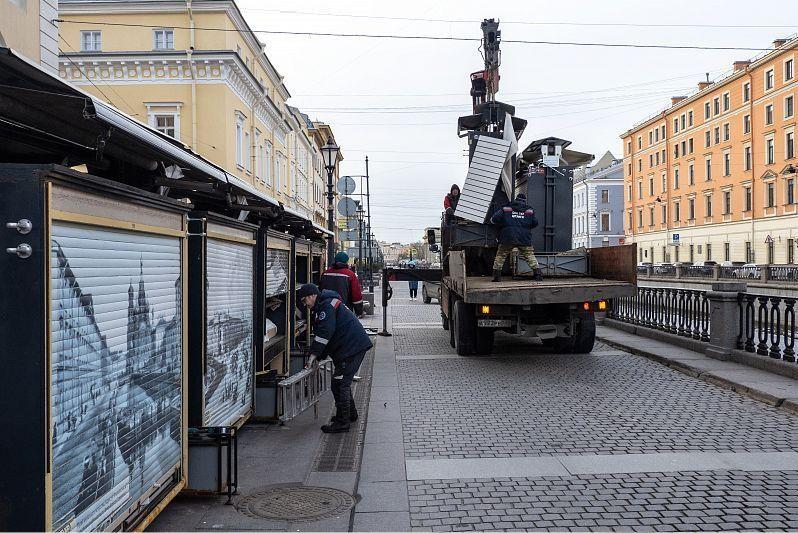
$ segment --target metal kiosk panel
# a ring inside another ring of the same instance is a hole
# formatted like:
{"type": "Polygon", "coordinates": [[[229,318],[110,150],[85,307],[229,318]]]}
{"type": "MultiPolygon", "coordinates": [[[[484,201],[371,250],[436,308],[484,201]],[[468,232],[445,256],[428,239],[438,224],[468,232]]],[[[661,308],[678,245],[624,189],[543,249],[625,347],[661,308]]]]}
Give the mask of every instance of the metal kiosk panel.
{"type": "Polygon", "coordinates": [[[4,476],[15,481],[0,488],[4,530],[126,530],[145,527],[185,484],[185,361],[182,348],[185,344],[185,204],[123,185],[56,166],[2,165],[0,169],[0,210],[8,222],[30,220],[30,232],[1,228],[2,248],[17,248],[18,253],[0,255],[0,268],[14,283],[6,284],[0,303],[0,336],[13,340],[5,354],[0,387],[4,392],[4,412],[13,412],[5,427],[15,435],[0,447],[7,460],[4,476]]]}

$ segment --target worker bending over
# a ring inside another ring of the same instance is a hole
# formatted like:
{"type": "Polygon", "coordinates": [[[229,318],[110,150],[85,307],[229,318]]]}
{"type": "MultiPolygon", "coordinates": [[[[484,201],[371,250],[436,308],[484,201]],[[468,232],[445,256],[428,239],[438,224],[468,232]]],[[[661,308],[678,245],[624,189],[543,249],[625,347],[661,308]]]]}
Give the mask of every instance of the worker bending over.
{"type": "Polygon", "coordinates": [[[335,400],[336,412],[330,422],[320,428],[326,433],[349,432],[351,422],[357,421],[358,416],[351,390],[352,381],[362,362],[367,351],[372,348],[372,342],[358,319],[342,301],[338,293],[328,290],[321,291],[315,284],[305,284],[297,290],[297,298],[302,304],[311,310],[314,337],[310,349],[310,358],[305,368],[315,365],[317,360],[332,358],[334,369],[331,389],[335,400]]]}
{"type": "Polygon", "coordinates": [[[345,304],[360,318],[363,314],[363,301],[361,285],[356,274],[348,265],[349,257],[346,252],[340,251],[335,255],[333,265],[325,271],[321,277],[319,285],[321,290],[330,290],[338,293],[345,304]]]}
{"type": "Polygon", "coordinates": [[[506,259],[513,249],[517,249],[519,254],[529,265],[533,270],[533,280],[542,281],[542,273],[537,262],[532,245],[531,229],[537,227],[538,223],[533,209],[527,205],[525,194],[518,194],[516,199],[494,213],[491,218],[491,223],[495,224],[500,227],[498,248],[493,265],[493,282],[501,281],[501,272],[506,259]]]}

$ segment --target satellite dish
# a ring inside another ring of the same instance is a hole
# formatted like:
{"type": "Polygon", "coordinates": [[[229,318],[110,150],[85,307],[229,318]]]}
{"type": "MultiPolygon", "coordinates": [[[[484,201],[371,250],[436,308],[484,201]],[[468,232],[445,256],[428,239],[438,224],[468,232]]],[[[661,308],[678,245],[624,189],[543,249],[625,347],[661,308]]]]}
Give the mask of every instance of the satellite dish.
{"type": "Polygon", "coordinates": [[[337,183],[337,189],[340,194],[345,195],[354,193],[356,187],[355,180],[350,176],[341,176],[337,183]]]}
{"type": "Polygon", "coordinates": [[[347,229],[352,230],[358,229],[358,225],[359,221],[358,220],[354,218],[350,218],[349,220],[348,218],[346,225],[347,229]]]}
{"type": "Polygon", "coordinates": [[[337,206],[339,214],[346,217],[351,217],[355,215],[357,210],[357,206],[356,201],[349,197],[342,197],[339,201],[337,206]]]}

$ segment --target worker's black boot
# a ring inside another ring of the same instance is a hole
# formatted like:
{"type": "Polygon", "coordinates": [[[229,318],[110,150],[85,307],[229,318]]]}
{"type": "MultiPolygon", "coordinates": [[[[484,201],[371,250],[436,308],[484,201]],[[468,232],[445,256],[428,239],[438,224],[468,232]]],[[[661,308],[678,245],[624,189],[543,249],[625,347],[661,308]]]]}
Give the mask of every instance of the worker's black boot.
{"type": "Polygon", "coordinates": [[[540,268],[535,268],[533,271],[533,275],[532,279],[535,281],[543,281],[543,277],[542,272],[540,268]]]}
{"type": "Polygon", "coordinates": [[[350,428],[350,413],[349,404],[348,401],[344,407],[340,404],[336,406],[336,415],[331,419],[329,423],[321,427],[321,430],[325,433],[333,433],[348,432],[350,428]]]}
{"type": "Polygon", "coordinates": [[[500,282],[501,280],[501,270],[495,269],[493,271],[493,275],[492,282],[500,282]]]}

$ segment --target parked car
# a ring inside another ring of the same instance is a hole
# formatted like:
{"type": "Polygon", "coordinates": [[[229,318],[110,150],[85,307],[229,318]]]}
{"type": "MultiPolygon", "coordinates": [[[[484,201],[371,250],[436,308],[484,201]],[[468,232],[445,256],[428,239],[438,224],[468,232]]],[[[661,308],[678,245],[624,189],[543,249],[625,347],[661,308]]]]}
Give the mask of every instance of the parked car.
{"type": "Polygon", "coordinates": [[[698,261],[694,263],[693,262],[693,266],[697,266],[704,267],[714,266],[718,264],[716,261],[708,260],[710,261],[698,261]]]}
{"type": "Polygon", "coordinates": [[[439,282],[422,281],[422,298],[424,303],[427,304],[431,303],[432,298],[437,299],[440,303],[441,288],[439,282]]]}
{"type": "Polygon", "coordinates": [[[743,261],[722,261],[720,264],[721,267],[741,267],[746,263],[743,261]]]}
{"type": "Polygon", "coordinates": [[[754,263],[746,263],[733,272],[733,276],[737,278],[745,278],[752,279],[761,277],[761,267],[754,263]]]}
{"type": "Polygon", "coordinates": [[[672,272],[674,266],[670,263],[664,262],[662,263],[657,263],[653,264],[652,271],[655,274],[666,274],[672,272]]]}

